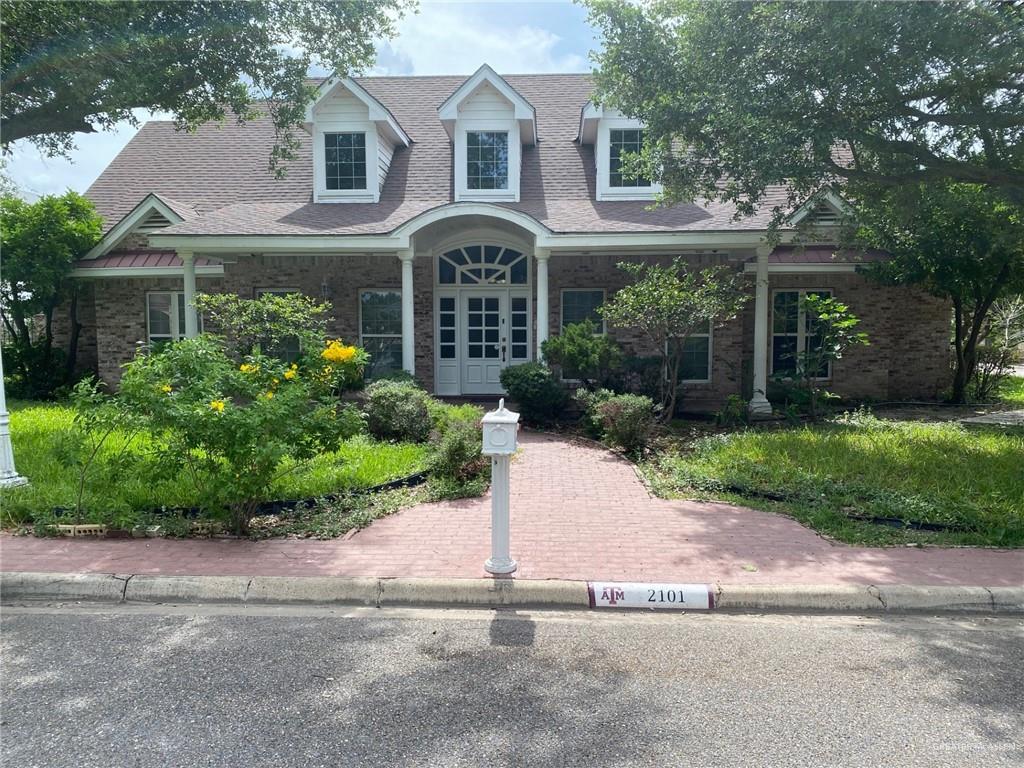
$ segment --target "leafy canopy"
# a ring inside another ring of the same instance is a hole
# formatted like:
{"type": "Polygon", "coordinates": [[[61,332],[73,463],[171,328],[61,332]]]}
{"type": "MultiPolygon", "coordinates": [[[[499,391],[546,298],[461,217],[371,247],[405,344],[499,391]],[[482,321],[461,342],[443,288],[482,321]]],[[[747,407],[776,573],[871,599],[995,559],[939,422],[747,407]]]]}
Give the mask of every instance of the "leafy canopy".
{"type": "Polygon", "coordinates": [[[241,120],[255,117],[254,100],[264,100],[278,134],[271,158],[271,167],[282,170],[281,161],[293,159],[298,143],[295,133],[313,90],[306,78],[311,65],[318,64],[338,73],[355,72],[373,61],[375,40],[393,35],[395,21],[412,6],[410,0],[313,0],[185,1],[105,0],[86,3],[29,1],[6,4],[0,23],[0,79],[3,144],[26,138],[48,155],[66,154],[73,146],[73,134],[111,128],[117,121],[137,122],[131,111],[138,108],[171,112],[181,128],[189,128],[233,114],[241,120]]]}
{"type": "Polygon", "coordinates": [[[671,0],[636,5],[610,0],[587,0],[593,22],[603,33],[604,50],[596,55],[599,98],[646,122],[647,138],[643,161],[648,173],[663,182],[668,202],[708,199],[737,203],[745,215],[762,203],[771,206],[778,222],[786,209],[824,186],[843,181],[898,184],[947,180],[982,184],[1021,204],[1024,198],[1024,5],[996,1],[904,3],[880,2],[710,2],[671,0]]]}

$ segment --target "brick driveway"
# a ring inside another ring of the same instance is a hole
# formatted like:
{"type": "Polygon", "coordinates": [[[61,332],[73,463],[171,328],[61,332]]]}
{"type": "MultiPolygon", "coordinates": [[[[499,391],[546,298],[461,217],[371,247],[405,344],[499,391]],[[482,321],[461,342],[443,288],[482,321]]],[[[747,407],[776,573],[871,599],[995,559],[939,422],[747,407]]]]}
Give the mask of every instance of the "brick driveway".
{"type": "MultiPolygon", "coordinates": [[[[725,504],[652,499],[627,462],[597,446],[524,431],[524,449],[512,466],[512,554],[520,562],[519,578],[539,578],[793,584],[890,584],[1014,586],[1024,583],[1024,552],[977,549],[863,548],[831,543],[788,518],[725,504]]],[[[0,540],[0,569],[8,571],[155,573],[191,575],[273,575],[398,576],[474,578],[486,575],[481,567],[489,549],[489,498],[419,505],[377,522],[350,539],[326,541],[283,539],[256,542],[232,540],[76,540],[2,536],[0,540]]]]}

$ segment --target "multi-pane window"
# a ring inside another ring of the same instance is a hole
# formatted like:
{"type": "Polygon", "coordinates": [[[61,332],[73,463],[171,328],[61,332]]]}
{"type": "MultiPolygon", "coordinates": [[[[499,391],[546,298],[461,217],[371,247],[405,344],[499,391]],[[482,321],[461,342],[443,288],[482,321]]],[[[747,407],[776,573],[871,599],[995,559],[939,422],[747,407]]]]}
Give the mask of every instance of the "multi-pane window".
{"type": "Polygon", "coordinates": [[[158,346],[171,341],[176,341],[185,337],[185,302],[183,292],[154,292],[146,294],[147,308],[147,316],[148,340],[151,345],[158,346]]]}
{"type": "MultiPolygon", "coordinates": [[[[779,376],[796,375],[799,353],[817,349],[822,344],[814,318],[807,315],[803,308],[801,299],[808,295],[827,297],[832,296],[830,291],[783,290],[774,292],[772,307],[772,345],[771,352],[772,374],[779,376]]],[[[817,378],[828,378],[830,374],[830,365],[826,362],[817,373],[817,378]]]]}
{"type": "Polygon", "coordinates": [[[367,186],[366,137],[364,132],[324,133],[325,151],[326,187],[329,190],[365,190],[367,186]]]}
{"type": "MultiPolygon", "coordinates": [[[[261,350],[261,353],[274,357],[287,363],[291,363],[297,361],[300,355],[301,347],[299,338],[294,336],[281,339],[274,347],[261,350]]],[[[272,295],[285,296],[293,294],[302,294],[297,288],[256,288],[254,297],[258,299],[266,295],[272,295]]]]}
{"type": "Polygon", "coordinates": [[[463,285],[491,285],[528,284],[528,257],[519,251],[495,245],[470,245],[444,252],[438,258],[438,283],[442,285],[458,284],[463,285]]]}
{"type": "Polygon", "coordinates": [[[466,133],[466,151],[467,155],[466,182],[467,188],[473,190],[504,190],[508,188],[509,155],[508,150],[508,133],[493,131],[471,131],[466,133]]]}
{"type": "Polygon", "coordinates": [[[562,294],[561,311],[561,323],[563,330],[566,326],[590,319],[595,323],[599,331],[603,333],[605,329],[604,319],[597,310],[605,301],[605,290],[564,290],[562,294]]]}
{"type": "Polygon", "coordinates": [[[401,370],[402,366],[401,295],[399,291],[380,290],[365,290],[360,293],[360,326],[361,344],[371,357],[364,376],[370,380],[401,370]]]}
{"type": "Polygon", "coordinates": [[[688,335],[683,346],[680,364],[680,379],[685,382],[708,382],[711,378],[711,341],[712,331],[710,322],[705,332],[695,332],[688,335]]]}
{"type": "Polygon", "coordinates": [[[627,155],[636,155],[640,153],[643,147],[644,133],[642,129],[611,129],[609,139],[610,157],[609,174],[609,187],[625,188],[650,187],[652,182],[640,176],[629,176],[623,172],[623,158],[627,155]]]}

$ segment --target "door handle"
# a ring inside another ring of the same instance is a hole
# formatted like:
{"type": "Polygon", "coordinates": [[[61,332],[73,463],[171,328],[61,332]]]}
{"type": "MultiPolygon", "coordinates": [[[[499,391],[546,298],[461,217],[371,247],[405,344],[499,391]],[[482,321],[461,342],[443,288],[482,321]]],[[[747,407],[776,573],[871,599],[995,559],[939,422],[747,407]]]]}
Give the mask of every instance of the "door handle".
{"type": "Polygon", "coordinates": [[[502,343],[501,346],[501,353],[502,357],[501,359],[502,363],[506,363],[506,348],[507,350],[506,344],[502,343]]]}

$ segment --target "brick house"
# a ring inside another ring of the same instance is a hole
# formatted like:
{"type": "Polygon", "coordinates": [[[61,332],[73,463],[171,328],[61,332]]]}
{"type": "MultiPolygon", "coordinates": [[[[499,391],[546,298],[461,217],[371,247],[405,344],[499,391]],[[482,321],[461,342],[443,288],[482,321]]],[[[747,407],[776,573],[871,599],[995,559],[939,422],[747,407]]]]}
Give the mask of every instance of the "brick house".
{"type": "MultiPolygon", "coordinates": [[[[299,157],[280,180],[266,169],[274,134],[269,118],[202,126],[196,133],[176,132],[170,122],[147,122],[87,192],[107,222],[103,240],[74,270],[86,285],[77,312],[82,328],[79,363],[113,385],[139,343],[190,336],[202,326],[189,304],[193,291],[231,291],[243,296],[296,291],[332,302],[331,333],[366,347],[372,353],[371,376],[404,367],[439,395],[497,395],[502,368],[538,358],[540,343],[567,324],[586,318],[627,279],[616,263],[625,260],[667,260],[680,255],[696,266],[722,264],[750,274],[752,300],[741,318],[689,339],[684,370],[687,409],[715,408],[730,394],[744,394],[754,410],[765,410],[769,379],[807,339],[798,299],[804,291],[828,291],[850,304],[872,341],[831,367],[832,388],[846,396],[879,398],[936,397],[948,372],[948,306],[918,291],[877,286],[856,273],[858,258],[824,244],[797,248],[788,229],[774,248],[764,245],[770,209],[785,198],[781,189],[757,216],[735,220],[733,208],[718,203],[650,208],[659,185],[621,175],[619,153],[637,150],[643,139],[643,125],[590,101],[592,82],[588,75],[528,75],[503,78],[485,65],[472,76],[336,78],[324,81],[308,111],[299,157]]],[[[793,212],[792,221],[813,215],[825,229],[844,203],[826,195],[793,212]]],[[[628,331],[608,329],[637,354],[649,354],[628,331]]]]}

